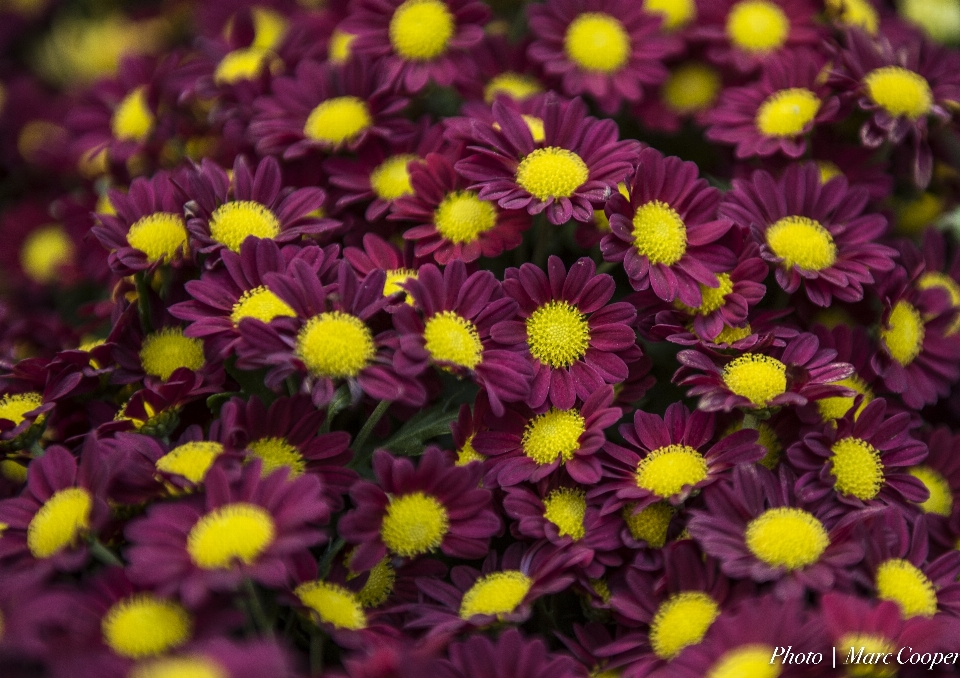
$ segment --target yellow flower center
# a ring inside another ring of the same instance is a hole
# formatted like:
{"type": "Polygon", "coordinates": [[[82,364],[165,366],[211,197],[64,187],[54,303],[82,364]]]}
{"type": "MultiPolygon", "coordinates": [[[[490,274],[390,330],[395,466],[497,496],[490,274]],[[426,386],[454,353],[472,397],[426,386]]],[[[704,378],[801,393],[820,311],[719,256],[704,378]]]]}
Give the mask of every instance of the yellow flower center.
{"type": "Polygon", "coordinates": [[[828,13],[834,21],[841,25],[860,28],[872,35],[876,35],[879,25],[879,15],[869,0],[826,0],[826,6],[828,13]]]}
{"type": "Polygon", "coordinates": [[[668,31],[675,31],[690,23],[696,16],[696,5],[695,0],[643,0],[643,9],[649,13],[662,15],[663,19],[662,27],[668,31]]]}
{"type": "MultiPolygon", "coordinates": [[[[393,590],[396,574],[390,563],[390,556],[381,559],[369,572],[366,583],[357,594],[357,598],[363,607],[368,608],[376,607],[385,602],[393,590]]],[[[347,578],[350,578],[357,575],[352,575],[347,578]]]]}
{"type": "Polygon", "coordinates": [[[732,361],[723,368],[722,375],[723,382],[734,394],[747,398],[755,407],[765,407],[769,401],[785,392],[787,387],[786,374],[786,365],[777,359],[759,354],[747,353],[732,361]]]}
{"type": "Polygon", "coordinates": [[[217,664],[202,656],[194,657],[167,657],[134,666],[128,678],[229,678],[229,674],[217,664]]]}
{"type": "Polygon", "coordinates": [[[662,264],[670,266],[678,262],[686,252],[687,244],[687,233],[685,225],[678,213],[669,205],[658,200],[654,200],[640,206],[632,219],[634,244],[638,252],[649,260],[651,264],[662,264]]]}
{"type": "Polygon", "coordinates": [[[814,119],[820,108],[821,100],[811,91],[804,88],[792,88],[775,92],[763,102],[758,110],[755,121],[757,129],[766,136],[783,137],[792,137],[801,134],[814,119]]]}
{"type": "Polygon", "coordinates": [[[533,584],[533,580],[521,572],[514,570],[489,573],[479,578],[464,595],[460,607],[459,616],[466,621],[475,615],[504,615],[513,612],[523,601],[533,584]]]}
{"type": "Polygon", "coordinates": [[[765,0],[743,0],[732,7],[728,15],[726,26],[726,32],[733,45],[746,52],[757,54],[763,54],[779,49],[786,43],[790,30],[790,24],[787,16],[779,6],[765,0]]]}
{"type": "Polygon", "coordinates": [[[68,488],[56,492],[44,503],[29,523],[27,533],[27,547],[35,558],[48,558],[73,545],[89,530],[89,521],[93,500],[89,492],[82,488],[68,488]]]}
{"type": "Polygon", "coordinates": [[[677,300],[675,303],[677,307],[688,312],[688,313],[705,316],[719,309],[724,305],[726,296],[733,291],[733,283],[729,274],[720,272],[717,276],[719,283],[718,287],[709,287],[699,283],[702,299],[701,305],[695,308],[690,307],[677,300]]]}
{"type": "Polygon", "coordinates": [[[296,353],[304,363],[309,372],[315,376],[331,378],[345,378],[356,377],[374,358],[376,350],[372,332],[359,317],[338,311],[320,313],[310,319],[298,333],[296,353]]]}
{"type": "Polygon", "coordinates": [[[830,472],[835,478],[835,486],[838,492],[856,497],[862,500],[869,500],[875,498],[884,483],[883,465],[878,451],[866,441],[858,438],[848,437],[836,442],[831,448],[832,454],[831,458],[832,466],[830,472]]]}
{"type": "Polygon", "coordinates": [[[114,138],[121,141],[142,141],[150,135],[155,125],[155,118],[149,107],[146,96],[146,88],[141,86],[128,93],[114,110],[111,121],[111,128],[114,138]]]}
{"type": "MultiPolygon", "coordinates": [[[[960,308],[960,285],[948,275],[940,272],[926,272],[917,281],[916,285],[918,289],[924,290],[929,289],[942,289],[949,297],[951,305],[954,309],[960,308]]],[[[960,330],[960,315],[956,316],[947,331],[947,334],[953,334],[960,330]]]]}
{"type": "Polygon", "coordinates": [[[305,460],[297,448],[282,438],[273,437],[259,439],[248,444],[247,449],[254,455],[262,460],[261,475],[266,476],[279,469],[286,467],[288,471],[288,478],[296,478],[304,473],[306,465],[305,460]]]}
{"type": "Polygon", "coordinates": [[[931,617],[936,614],[938,601],[935,587],[926,575],[909,561],[902,559],[892,559],[879,564],[876,575],[877,598],[895,602],[899,605],[905,618],[918,616],[931,617]]]}
{"type": "MultiPolygon", "coordinates": [[[[837,656],[846,659],[852,649],[855,657],[863,648],[863,656],[869,655],[880,656],[897,652],[897,647],[885,637],[877,635],[860,633],[849,633],[841,637],[837,645],[837,656]]],[[[851,678],[894,678],[898,672],[897,665],[891,665],[860,663],[848,663],[844,661],[845,674],[851,678]]]]}
{"type": "Polygon", "coordinates": [[[612,73],[621,69],[628,61],[631,50],[630,38],[620,21],[609,14],[595,12],[581,13],[569,26],[564,37],[564,47],[568,58],[584,70],[606,73],[612,73]]]}
{"type": "Polygon", "coordinates": [[[247,47],[232,51],[225,55],[218,64],[214,73],[214,81],[218,84],[232,84],[244,80],[253,80],[260,76],[272,53],[266,49],[255,47],[247,47]]]}
{"type": "Polygon", "coordinates": [[[410,280],[417,280],[418,274],[416,270],[404,268],[400,268],[386,271],[383,293],[384,296],[390,296],[397,293],[404,293],[404,299],[406,303],[413,305],[413,300],[405,291],[401,285],[410,280]]]}
{"type": "Polygon", "coordinates": [[[781,567],[791,571],[799,569],[817,562],[830,543],[828,532],[820,521],[810,513],[801,509],[792,507],[777,507],[766,511],[748,523],[745,535],[746,545],[753,555],[770,566],[781,567]]]}
{"type": "Polygon", "coordinates": [[[929,498],[920,504],[924,512],[948,517],[952,514],[953,500],[953,493],[947,480],[940,472],[926,465],[909,468],[909,473],[923,483],[929,493],[929,498]]]}
{"type": "Polygon", "coordinates": [[[333,147],[351,141],[372,125],[373,119],[366,104],[362,99],[352,96],[341,96],[323,101],[310,112],[304,125],[304,135],[308,138],[333,147]]]}
{"type": "Polygon", "coordinates": [[[0,400],[0,419],[5,419],[11,421],[16,426],[23,422],[27,413],[36,409],[43,404],[43,399],[41,394],[36,392],[27,392],[25,393],[4,395],[0,400]]]}
{"type": "Polygon", "coordinates": [[[386,201],[392,201],[404,195],[409,195],[413,193],[408,168],[410,162],[418,160],[418,156],[414,154],[398,154],[389,157],[376,167],[370,176],[371,187],[378,197],[386,201]]]}
{"type": "Polygon", "coordinates": [[[497,210],[492,203],[479,199],[476,193],[469,191],[456,191],[446,195],[434,213],[434,223],[438,232],[446,239],[455,243],[466,243],[476,241],[480,235],[497,225],[497,210]]]}
{"type": "Polygon", "coordinates": [[[894,305],[886,325],[880,328],[880,335],[881,341],[886,347],[892,358],[905,367],[911,363],[921,352],[925,334],[925,327],[918,311],[913,305],[906,301],[901,300],[894,305]]]}
{"type": "Polygon", "coordinates": [[[159,598],[149,593],[141,593],[120,600],[111,607],[102,619],[101,628],[104,641],[113,651],[122,656],[136,659],[156,656],[182,645],[190,638],[192,631],[192,619],[189,613],[177,603],[159,598]]]}
{"type": "Polygon", "coordinates": [[[550,492],[543,501],[545,508],[544,517],[558,528],[558,534],[561,536],[570,535],[575,542],[585,537],[584,521],[586,509],[585,491],[569,488],[560,488],[550,492]]]}
{"type": "Polygon", "coordinates": [[[384,543],[392,552],[405,557],[411,557],[431,551],[439,547],[449,530],[448,514],[443,504],[434,497],[420,491],[391,498],[384,515],[380,532],[384,543]]]}
{"type": "Polygon", "coordinates": [[[590,341],[589,326],[585,316],[576,307],[565,301],[551,301],[536,309],[526,321],[527,341],[531,354],[542,363],[554,368],[567,367],[584,357],[590,341]]]}
{"type": "Polygon", "coordinates": [[[904,0],[896,5],[900,16],[908,21],[921,27],[934,41],[954,46],[960,37],[960,5],[954,0],[904,0]]]}
{"type": "Polygon", "coordinates": [[[209,441],[192,441],[179,446],[158,459],[155,464],[158,471],[170,474],[180,475],[195,484],[202,482],[207,472],[214,461],[223,451],[223,445],[217,442],[209,441]]]}
{"type": "Polygon", "coordinates": [[[870,99],[893,117],[906,117],[912,120],[916,120],[928,114],[933,105],[933,94],[927,80],[917,73],[898,66],[887,66],[873,70],[865,76],[863,81],[870,99]]]}
{"type": "Polygon", "coordinates": [[[707,478],[708,466],[703,456],[695,449],[685,445],[673,444],[653,450],[638,463],[636,473],[636,483],[638,487],[645,489],[662,498],[668,498],[678,493],[686,486],[693,486],[707,478]]]}
{"type": "MultiPolygon", "coordinates": [[[[21,485],[26,482],[28,472],[28,468],[20,463],[10,459],[0,460],[0,475],[17,485],[21,485]]],[[[0,522],[0,536],[6,526],[0,522]]]]}
{"type": "Polygon", "coordinates": [[[194,371],[200,369],[205,363],[202,340],[195,338],[185,337],[182,328],[174,327],[167,327],[156,333],[148,335],[143,341],[139,355],[144,372],[149,375],[158,377],[163,380],[167,380],[175,370],[184,367],[194,371]]]}
{"type": "Polygon", "coordinates": [[[726,651],[709,670],[704,678],[777,678],[781,673],[780,658],[772,663],[771,658],[775,649],[773,646],[761,644],[748,644],[726,651]]]}
{"type": "Polygon", "coordinates": [[[210,219],[209,226],[211,237],[217,242],[238,253],[242,244],[247,237],[252,236],[263,239],[272,239],[281,232],[281,223],[268,207],[254,201],[234,201],[223,204],[214,211],[210,219]]]}
{"type": "Polygon", "coordinates": [[[589,178],[589,169],[582,159],[575,153],[566,149],[551,146],[536,149],[522,159],[517,169],[516,180],[519,186],[538,199],[544,201],[550,198],[570,197],[589,178]]]}
{"type": "Polygon", "coordinates": [[[449,363],[472,370],[481,362],[483,347],[476,326],[470,321],[451,311],[443,311],[436,314],[426,321],[424,330],[425,348],[436,362],[449,363]]]}
{"type": "Polygon", "coordinates": [[[709,109],[714,104],[722,87],[720,75],[715,69],[705,64],[697,63],[685,63],[672,70],[663,86],[662,93],[664,103],[674,112],[681,115],[688,115],[709,109]]]}
{"type": "Polygon", "coordinates": [[[749,323],[741,327],[735,327],[725,326],[718,336],[713,340],[717,344],[731,344],[737,341],[744,339],[752,334],[752,329],[749,323]]]}
{"type": "Polygon", "coordinates": [[[492,103],[497,94],[505,94],[517,101],[522,101],[542,92],[544,88],[537,79],[531,76],[513,72],[505,72],[493,77],[484,88],[484,100],[488,103],[492,103]]]}
{"type": "MultiPolygon", "coordinates": [[[[855,397],[838,396],[817,400],[816,404],[822,417],[826,421],[837,420],[846,415],[854,405],[855,397]]],[[[848,377],[830,384],[849,388],[864,396],[862,401],[853,418],[857,418],[864,408],[874,399],[874,395],[863,379],[856,375],[848,377]]]]}
{"type": "Polygon", "coordinates": [[[470,435],[461,448],[457,450],[457,459],[455,463],[456,466],[464,466],[475,461],[483,462],[485,460],[485,456],[477,452],[472,445],[474,435],[470,435]]]}
{"type": "Polygon", "coordinates": [[[251,12],[253,20],[255,37],[254,35],[253,46],[265,49],[273,48],[279,44],[287,29],[287,20],[282,14],[262,7],[254,7],[251,12]]]}
{"type": "Polygon", "coordinates": [[[834,265],[838,252],[832,236],[818,221],[802,216],[789,216],[780,219],[768,228],[766,234],[767,243],[775,255],[783,259],[783,265],[790,270],[795,266],[812,271],[819,271],[834,265]]]}
{"type": "Polygon", "coordinates": [[[821,185],[838,176],[843,176],[843,173],[839,167],[834,163],[830,161],[819,160],[815,161],[819,171],[821,185]]]}
{"type": "Polygon", "coordinates": [[[634,512],[636,504],[628,504],[623,510],[622,514],[632,537],[636,540],[645,542],[652,548],[662,548],[665,544],[670,521],[674,515],[675,511],[669,503],[661,501],[646,507],[638,512],[634,512]]]}
{"type": "Polygon", "coordinates": [[[234,305],[230,316],[234,325],[238,325],[242,318],[254,318],[266,323],[278,317],[296,317],[296,312],[284,301],[264,286],[260,286],[253,289],[245,291],[234,305]]]}
{"type": "Polygon", "coordinates": [[[415,61],[428,61],[445,54],[456,29],[456,19],[445,4],[438,0],[407,0],[396,9],[389,23],[389,38],[395,52],[406,60],[415,61]]]}
{"type": "Polygon", "coordinates": [[[576,409],[562,410],[551,408],[550,410],[533,418],[527,425],[521,440],[521,446],[526,456],[532,459],[539,465],[549,464],[560,458],[561,463],[569,461],[580,447],[579,439],[585,431],[585,420],[576,409]]]}
{"type": "Polygon", "coordinates": [[[186,548],[194,563],[202,569],[228,569],[238,560],[247,565],[252,564],[274,541],[276,531],[272,515],[261,506],[244,502],[237,502],[220,507],[201,517],[188,534],[186,548]]]}
{"type": "Polygon", "coordinates": [[[24,241],[20,253],[20,264],[25,274],[32,280],[38,283],[45,284],[56,282],[60,268],[70,263],[73,259],[75,248],[73,242],[62,227],[58,225],[49,225],[30,232],[24,241]]]}
{"type": "Polygon", "coordinates": [[[346,588],[333,583],[322,581],[314,581],[299,585],[294,592],[303,604],[315,612],[322,622],[331,624],[336,627],[351,630],[359,630],[365,628],[367,624],[366,616],[362,605],[355,594],[346,588]]]}
{"type": "Polygon", "coordinates": [[[650,638],[651,646],[655,654],[662,659],[671,660],[686,647],[700,643],[720,611],[716,602],[706,593],[698,591],[687,591],[671,595],[659,608],[650,624],[650,638]]]}
{"type": "Polygon", "coordinates": [[[349,59],[351,52],[351,46],[356,36],[342,31],[337,27],[333,32],[330,38],[328,49],[328,59],[332,64],[342,65],[349,59]]]}
{"type": "Polygon", "coordinates": [[[130,246],[144,253],[150,263],[158,261],[162,258],[168,261],[182,255],[187,249],[187,232],[183,218],[180,214],[158,212],[143,217],[138,220],[129,228],[126,238],[130,246]]]}

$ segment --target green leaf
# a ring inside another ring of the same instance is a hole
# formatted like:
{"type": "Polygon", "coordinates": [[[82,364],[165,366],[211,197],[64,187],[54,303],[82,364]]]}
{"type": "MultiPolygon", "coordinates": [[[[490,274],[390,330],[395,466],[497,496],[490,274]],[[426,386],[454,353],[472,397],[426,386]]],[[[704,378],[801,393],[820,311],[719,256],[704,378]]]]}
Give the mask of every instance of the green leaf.
{"type": "Polygon", "coordinates": [[[419,412],[406,422],[388,440],[376,446],[386,448],[397,454],[408,456],[419,456],[423,451],[425,445],[428,440],[450,433],[449,423],[457,419],[459,408],[449,400],[442,405],[423,411],[419,412]]]}
{"type": "Polygon", "coordinates": [[[270,389],[265,384],[265,378],[270,368],[263,368],[255,371],[241,370],[235,367],[236,360],[235,357],[226,361],[224,365],[225,371],[239,384],[241,389],[244,394],[257,396],[268,406],[277,398],[277,394],[270,389]]]}

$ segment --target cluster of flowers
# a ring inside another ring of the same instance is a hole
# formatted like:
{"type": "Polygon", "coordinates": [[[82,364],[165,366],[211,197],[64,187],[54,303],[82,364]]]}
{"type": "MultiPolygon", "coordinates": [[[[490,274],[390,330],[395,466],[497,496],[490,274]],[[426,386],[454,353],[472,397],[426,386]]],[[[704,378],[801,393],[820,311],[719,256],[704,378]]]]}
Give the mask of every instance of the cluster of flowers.
{"type": "Polygon", "coordinates": [[[960,197],[960,51],[960,4],[945,0],[563,0],[486,4],[477,0],[245,0],[137,4],[128,14],[93,3],[23,0],[0,5],[0,646],[0,676],[59,678],[422,678],[739,678],[955,675],[922,659],[960,652],[960,252],[951,231],[960,197]],[[904,647],[917,664],[831,666],[831,649],[879,657],[904,647]],[[783,648],[827,657],[820,666],[785,662],[783,648]]]}

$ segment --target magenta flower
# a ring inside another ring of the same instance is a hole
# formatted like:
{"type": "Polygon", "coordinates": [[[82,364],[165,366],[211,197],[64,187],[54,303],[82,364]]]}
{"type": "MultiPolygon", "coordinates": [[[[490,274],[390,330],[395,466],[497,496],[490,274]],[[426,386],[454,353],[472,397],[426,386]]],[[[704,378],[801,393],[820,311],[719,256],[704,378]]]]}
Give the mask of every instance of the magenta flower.
{"type": "Polygon", "coordinates": [[[402,253],[400,248],[373,233],[365,233],[362,240],[362,247],[345,247],[342,257],[352,266],[361,282],[374,271],[383,271],[385,275],[383,295],[394,300],[384,308],[391,313],[401,303],[412,303],[412,299],[402,286],[409,280],[417,277],[417,270],[422,263],[413,254],[413,246],[408,241],[402,253]]]}

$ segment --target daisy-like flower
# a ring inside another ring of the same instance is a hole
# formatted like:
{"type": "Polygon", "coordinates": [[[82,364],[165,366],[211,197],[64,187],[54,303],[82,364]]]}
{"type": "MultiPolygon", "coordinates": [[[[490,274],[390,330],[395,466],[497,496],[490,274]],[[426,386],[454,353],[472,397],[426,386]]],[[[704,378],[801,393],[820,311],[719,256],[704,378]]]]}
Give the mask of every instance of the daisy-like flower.
{"type": "Polygon", "coordinates": [[[628,377],[627,363],[637,360],[641,355],[632,326],[636,316],[635,309],[623,302],[609,304],[615,290],[614,278],[606,274],[597,275],[594,261],[585,257],[577,260],[568,271],[559,257],[550,256],[546,273],[531,263],[505,271],[503,289],[519,303],[519,319],[500,322],[491,330],[493,339],[506,345],[527,344],[536,374],[526,403],[536,409],[547,403],[558,409],[569,410],[579,397],[584,402],[606,384],[618,384],[628,377]]]}
{"type": "Polygon", "coordinates": [[[751,409],[761,409],[788,405],[795,406],[823,398],[850,394],[846,387],[831,385],[853,374],[853,366],[848,363],[835,362],[836,350],[821,349],[815,334],[803,333],[788,341],[784,347],[775,345],[763,348],[763,352],[748,352],[726,361],[722,367],[714,362],[719,356],[712,358],[699,350],[683,350],[676,356],[682,365],[673,378],[677,384],[691,386],[687,395],[700,397],[699,408],[708,411],[729,411],[736,407],[751,409]]]}
{"type": "Polygon", "coordinates": [[[292,479],[282,469],[262,478],[260,460],[255,460],[233,473],[216,463],[207,474],[204,493],[171,503],[150,505],[146,516],[130,522],[124,531],[130,544],[125,554],[129,562],[128,575],[133,583],[152,588],[161,596],[177,592],[188,608],[202,604],[213,591],[235,591],[247,577],[268,587],[282,587],[290,581],[292,562],[307,553],[308,548],[324,542],[327,536],[319,527],[329,520],[331,510],[323,499],[319,479],[308,474],[292,479]]]}
{"type": "Polygon", "coordinates": [[[928,498],[919,504],[925,515],[931,541],[941,548],[952,549],[960,536],[960,453],[960,435],[956,435],[946,426],[941,425],[933,429],[924,437],[929,453],[923,463],[912,467],[908,471],[912,476],[922,482],[929,494],[928,498]]]}
{"type": "Polygon", "coordinates": [[[664,501],[677,506],[693,493],[718,480],[725,471],[738,464],[749,464],[760,460],[766,451],[756,443],[757,432],[749,429],[734,432],[709,445],[715,433],[715,415],[697,410],[691,413],[682,403],[672,403],[663,417],[636,409],[632,424],[623,424],[619,429],[628,447],[607,443],[605,450],[604,474],[606,481],[590,491],[590,497],[605,497],[603,512],[610,513],[630,502],[634,514],[656,502],[664,501]]]}
{"type": "Polygon", "coordinates": [[[593,204],[603,201],[629,173],[634,165],[638,143],[630,140],[618,141],[619,130],[613,120],[598,120],[588,115],[583,100],[562,101],[549,95],[543,106],[543,141],[537,142],[521,113],[499,101],[492,106],[496,124],[489,127],[477,125],[473,131],[473,142],[469,149],[476,152],[455,164],[457,171],[475,183],[470,188],[479,189],[479,198],[496,200],[503,209],[526,209],[531,215],[545,212],[551,224],[560,225],[572,218],[580,222],[590,221],[594,211],[593,204]]]}
{"type": "Polygon", "coordinates": [[[491,272],[482,269],[468,276],[465,263],[455,259],[441,272],[435,265],[427,264],[419,269],[417,278],[408,280],[406,287],[416,307],[404,305],[393,313],[394,325],[399,333],[399,348],[395,357],[396,371],[411,378],[419,375],[431,364],[451,373],[470,376],[486,393],[493,413],[501,417],[504,410],[503,402],[517,402],[525,399],[529,393],[532,369],[528,361],[523,358],[519,346],[502,348],[490,338],[491,326],[516,315],[517,304],[513,299],[504,296],[500,285],[491,272]]]}
{"type": "Polygon", "coordinates": [[[735,154],[737,158],[764,157],[780,152],[791,158],[798,158],[805,153],[807,146],[806,138],[815,126],[830,122],[839,115],[840,102],[822,82],[821,73],[826,59],[808,50],[795,50],[786,55],[772,59],[765,64],[762,77],[758,82],[742,87],[730,88],[723,92],[717,105],[704,119],[708,126],[706,137],[711,140],[736,145],[735,154]]]}
{"type": "MultiPolygon", "coordinates": [[[[417,269],[420,263],[412,254],[413,246],[407,242],[403,252],[395,245],[372,233],[365,233],[362,240],[362,247],[345,247],[342,257],[353,267],[361,281],[372,272],[379,270],[385,271],[383,295],[390,298],[397,294],[400,303],[414,303],[403,286],[409,279],[417,277],[417,269]]],[[[388,304],[385,309],[392,311],[396,304],[388,304]]]]}
{"type": "Polygon", "coordinates": [[[188,193],[191,199],[186,208],[189,216],[187,227],[200,252],[206,254],[215,254],[225,249],[239,253],[243,243],[249,236],[284,243],[298,239],[303,235],[320,233],[337,227],[340,222],[327,218],[318,218],[312,215],[324,204],[325,194],[321,188],[283,189],[280,165],[275,158],[263,158],[253,171],[243,156],[237,155],[231,175],[215,163],[206,160],[190,175],[188,193]]]}
{"type": "Polygon", "coordinates": [[[538,638],[526,640],[518,629],[509,629],[501,634],[495,642],[482,635],[473,636],[449,646],[449,659],[438,662],[438,670],[441,678],[583,678],[587,671],[568,656],[550,653],[543,641],[538,638]]]}
{"type": "Polygon", "coordinates": [[[630,0],[555,0],[548,3],[527,6],[528,20],[533,39],[528,51],[529,57],[540,65],[546,74],[561,81],[563,92],[570,96],[588,94],[597,101],[602,111],[608,114],[615,114],[623,102],[636,103],[642,99],[644,90],[663,81],[668,74],[662,63],[665,58],[682,50],[682,43],[677,37],[660,31],[661,20],[630,0]]]}
{"type": "Polygon", "coordinates": [[[383,449],[374,453],[373,468],[379,484],[363,480],[352,487],[350,494],[356,508],[339,519],[338,530],[345,541],[358,545],[351,559],[351,566],[363,571],[372,568],[389,553],[405,558],[413,558],[439,549],[448,556],[469,559],[481,558],[489,549],[489,539],[501,529],[501,524],[491,505],[492,494],[489,490],[478,487],[481,474],[480,465],[453,466],[438,448],[430,447],[424,453],[416,470],[409,459],[393,457],[383,449]]]}
{"type": "Polygon", "coordinates": [[[5,393],[0,398],[0,452],[11,452],[28,448],[43,434],[45,421],[49,413],[55,406],[54,402],[46,401],[42,392],[25,390],[17,392],[12,391],[5,393]]]}
{"type": "Polygon", "coordinates": [[[728,219],[716,217],[721,197],[719,190],[709,186],[705,180],[699,179],[697,165],[672,157],[666,157],[649,146],[640,152],[635,173],[628,184],[629,199],[617,192],[607,203],[606,210],[612,233],[602,238],[601,249],[605,260],[622,263],[635,290],[652,288],[658,297],[666,301],[677,299],[691,307],[699,307],[703,302],[701,286],[716,288],[721,284],[715,273],[732,270],[737,259],[728,248],[718,243],[733,225],[728,219]]]}
{"type": "Polygon", "coordinates": [[[504,251],[513,249],[521,243],[523,231],[530,227],[531,219],[525,211],[501,209],[495,201],[481,199],[476,191],[468,190],[470,183],[453,168],[459,154],[429,153],[423,162],[409,167],[411,194],[396,200],[389,219],[417,224],[403,231],[403,238],[414,243],[416,257],[432,257],[438,264],[445,265],[455,258],[470,263],[481,257],[496,257],[504,251]]]}
{"type": "Polygon", "coordinates": [[[834,383],[852,390],[856,395],[823,398],[799,410],[798,415],[806,422],[820,421],[835,422],[854,410],[854,420],[874,399],[873,383],[877,377],[869,365],[870,357],[876,352],[875,343],[864,327],[840,324],[829,330],[822,325],[814,325],[813,330],[823,347],[837,350],[837,360],[851,363],[855,371],[848,377],[834,383]]]}
{"type": "Polygon", "coordinates": [[[382,62],[390,86],[411,93],[420,92],[430,81],[440,86],[449,86],[462,79],[468,79],[477,71],[468,52],[482,41],[483,27],[490,16],[486,5],[475,0],[362,0],[342,25],[344,31],[355,36],[350,45],[352,53],[369,56],[382,62]]]}
{"type": "Polygon", "coordinates": [[[798,501],[793,492],[795,476],[781,464],[779,477],[760,465],[736,467],[731,482],[716,485],[704,494],[705,508],[692,510],[686,529],[707,554],[717,559],[724,573],[735,579],[751,579],[758,583],[773,582],[778,596],[783,599],[799,597],[807,590],[822,591],[850,588],[851,568],[864,558],[862,542],[854,532],[855,519],[828,526],[824,521],[823,508],[798,501]]]}
{"type": "Polygon", "coordinates": [[[723,88],[723,73],[717,68],[701,59],[688,58],[680,62],[669,65],[667,78],[652,96],[646,96],[632,111],[637,119],[642,120],[645,128],[671,133],[679,132],[684,120],[691,119],[698,125],[703,125],[703,118],[714,106],[723,88]]]}

